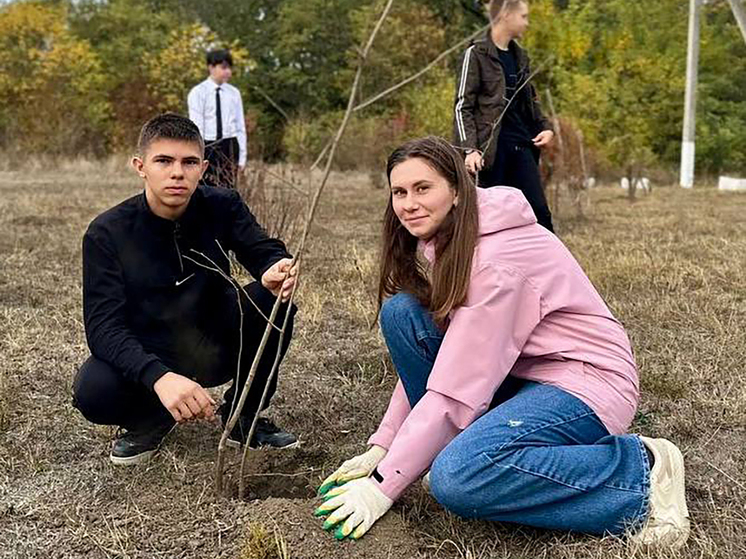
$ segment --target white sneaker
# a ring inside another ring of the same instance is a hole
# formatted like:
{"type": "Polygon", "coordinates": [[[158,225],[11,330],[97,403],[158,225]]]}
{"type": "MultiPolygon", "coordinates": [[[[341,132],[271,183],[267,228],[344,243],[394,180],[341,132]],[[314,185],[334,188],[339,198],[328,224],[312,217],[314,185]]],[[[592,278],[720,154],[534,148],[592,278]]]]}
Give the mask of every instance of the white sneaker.
{"type": "Polygon", "coordinates": [[[430,488],[430,471],[428,470],[425,475],[421,478],[421,484],[427,493],[431,493],[430,488]]]}
{"type": "Polygon", "coordinates": [[[689,535],[689,515],[685,498],[685,477],[683,456],[679,449],[671,442],[663,438],[654,439],[641,436],[640,438],[653,455],[655,461],[650,474],[650,504],[649,515],[641,530],[629,538],[635,542],[645,545],[661,545],[678,548],[684,545],[689,535]]]}

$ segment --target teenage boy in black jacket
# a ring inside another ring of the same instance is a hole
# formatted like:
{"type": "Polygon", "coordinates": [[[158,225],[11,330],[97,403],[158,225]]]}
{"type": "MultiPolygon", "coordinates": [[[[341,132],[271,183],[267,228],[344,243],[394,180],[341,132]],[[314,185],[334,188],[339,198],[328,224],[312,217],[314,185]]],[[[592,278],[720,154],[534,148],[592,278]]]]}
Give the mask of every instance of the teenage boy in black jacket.
{"type": "MultiPolygon", "coordinates": [[[[109,455],[114,464],[134,464],[148,459],[177,422],[213,418],[215,402],[205,388],[235,380],[224,396],[220,412],[224,423],[242,390],[276,296],[287,302],[295,282],[295,272],[283,242],[268,237],[235,190],[196,186],[206,168],[203,140],[196,125],[187,118],[164,113],[143,125],[133,166],[144,181],[144,191],[98,216],[90,225],[83,239],[83,306],[87,340],[92,354],[76,375],[73,392],[74,404],[90,422],[122,426],[109,455]],[[242,324],[236,289],[219,273],[231,274],[227,255],[231,249],[254,278],[261,278],[245,287],[249,299],[241,292],[242,324]],[[241,340],[241,377],[236,381],[241,340]]],[[[228,439],[237,445],[244,444],[275,357],[279,336],[275,329],[269,339],[239,421],[228,439]]],[[[298,443],[296,438],[261,417],[250,446],[287,447],[298,443]]],[[[296,310],[283,303],[275,323],[280,327],[286,312],[291,312],[282,350],[284,356],[292,334],[292,317],[296,310]]],[[[276,389],[276,375],[267,393],[270,398],[276,389]]]]}

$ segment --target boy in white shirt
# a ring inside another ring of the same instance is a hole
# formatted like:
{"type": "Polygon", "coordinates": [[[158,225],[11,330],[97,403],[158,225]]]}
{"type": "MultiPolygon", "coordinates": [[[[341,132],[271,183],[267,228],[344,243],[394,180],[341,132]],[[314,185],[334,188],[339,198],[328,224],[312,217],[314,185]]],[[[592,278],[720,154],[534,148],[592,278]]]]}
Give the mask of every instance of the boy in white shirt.
{"type": "Polygon", "coordinates": [[[208,51],[206,58],[210,76],[191,90],[188,96],[189,117],[198,127],[205,141],[205,158],[210,162],[200,184],[235,188],[237,173],[244,169],[247,156],[247,139],[242,101],[240,91],[228,83],[232,75],[233,60],[229,50],[208,51]]]}

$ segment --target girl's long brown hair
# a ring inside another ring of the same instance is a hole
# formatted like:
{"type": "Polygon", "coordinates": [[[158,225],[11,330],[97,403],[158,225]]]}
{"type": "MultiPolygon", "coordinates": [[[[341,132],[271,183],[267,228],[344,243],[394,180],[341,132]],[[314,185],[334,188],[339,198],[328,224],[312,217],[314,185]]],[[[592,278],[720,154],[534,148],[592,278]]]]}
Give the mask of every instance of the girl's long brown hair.
{"type": "Polygon", "coordinates": [[[472,261],[478,233],[478,216],[475,186],[465,167],[462,156],[447,142],[441,138],[431,136],[408,142],[394,151],[388,159],[387,174],[390,186],[391,173],[394,167],[410,158],[420,158],[447,180],[458,196],[458,204],[454,206],[436,234],[436,258],[432,273],[432,283],[427,279],[425,271],[419,263],[416,254],[418,239],[409,233],[394,213],[391,194],[384,215],[378,295],[378,311],[386,297],[402,291],[414,295],[431,313],[437,324],[443,327],[449,313],[466,299],[470,280],[472,261]]]}

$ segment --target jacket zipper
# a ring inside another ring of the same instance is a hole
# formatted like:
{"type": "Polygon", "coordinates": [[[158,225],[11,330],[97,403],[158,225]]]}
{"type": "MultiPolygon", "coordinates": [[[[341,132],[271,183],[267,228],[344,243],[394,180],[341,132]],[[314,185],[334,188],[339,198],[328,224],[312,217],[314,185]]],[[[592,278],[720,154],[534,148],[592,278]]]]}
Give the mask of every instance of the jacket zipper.
{"type": "Polygon", "coordinates": [[[174,223],[174,233],[173,238],[175,247],[179,262],[180,268],[182,274],[184,273],[184,269],[183,262],[178,242],[178,238],[180,237],[180,227],[179,223],[174,223]]]}

